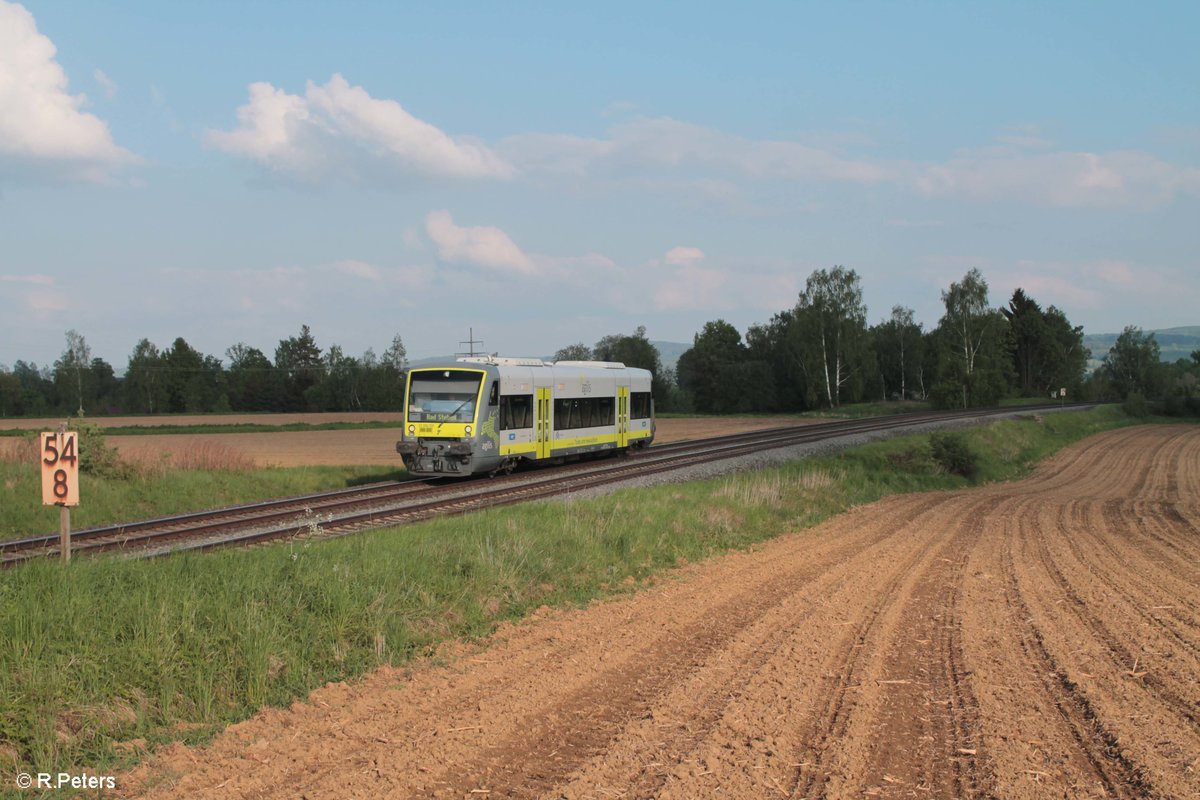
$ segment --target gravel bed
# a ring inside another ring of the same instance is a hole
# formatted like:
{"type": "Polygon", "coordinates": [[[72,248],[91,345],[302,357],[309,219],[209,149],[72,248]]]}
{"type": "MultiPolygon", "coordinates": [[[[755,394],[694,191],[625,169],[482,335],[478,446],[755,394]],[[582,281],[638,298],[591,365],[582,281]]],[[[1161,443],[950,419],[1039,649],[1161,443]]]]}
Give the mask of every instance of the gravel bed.
{"type": "Polygon", "coordinates": [[[655,474],[581,490],[553,499],[558,500],[572,500],[602,496],[619,489],[660,485],[710,479],[778,465],[810,457],[827,455],[872,442],[931,431],[962,429],[1001,420],[1037,414],[1060,413],[1087,410],[1091,407],[1069,407],[1061,409],[1040,409],[1036,412],[1015,408],[1010,412],[994,414],[986,417],[935,421],[906,426],[896,429],[838,435],[821,441],[792,445],[693,466],[663,471],[655,474]]]}

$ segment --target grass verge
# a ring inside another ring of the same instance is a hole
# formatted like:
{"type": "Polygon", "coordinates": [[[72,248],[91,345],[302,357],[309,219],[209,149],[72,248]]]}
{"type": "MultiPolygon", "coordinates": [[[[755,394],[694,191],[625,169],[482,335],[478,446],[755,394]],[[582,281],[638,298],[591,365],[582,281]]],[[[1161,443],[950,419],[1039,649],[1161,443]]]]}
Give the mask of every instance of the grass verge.
{"type": "MultiPolygon", "coordinates": [[[[117,769],[160,741],[200,739],[266,705],[285,705],[327,681],[352,678],[383,663],[397,664],[429,653],[448,638],[484,636],[502,621],[518,618],[543,605],[576,605],[635,586],[683,560],[693,561],[812,525],[847,508],[894,493],[963,487],[969,482],[940,470],[931,459],[927,435],[912,435],[771,469],[702,482],[621,491],[605,497],[568,503],[537,503],[307,545],[297,543],[137,562],[109,558],[79,559],[66,567],[47,561],[0,573],[0,772],[117,769]]],[[[1020,478],[1045,456],[1092,433],[1129,424],[1118,408],[1107,408],[999,422],[963,432],[978,457],[980,481],[1020,478]]]]}

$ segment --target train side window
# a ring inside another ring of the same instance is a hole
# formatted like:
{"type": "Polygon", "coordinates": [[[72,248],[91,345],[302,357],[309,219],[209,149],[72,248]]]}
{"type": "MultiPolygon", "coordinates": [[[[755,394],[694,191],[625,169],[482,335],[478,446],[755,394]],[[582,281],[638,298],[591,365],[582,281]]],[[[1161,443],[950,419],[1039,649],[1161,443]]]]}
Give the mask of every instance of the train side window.
{"type": "Polygon", "coordinates": [[[599,426],[609,426],[614,424],[614,398],[610,397],[598,398],[598,418],[594,423],[599,426]]]}
{"type": "Polygon", "coordinates": [[[632,392],[630,395],[630,419],[645,419],[650,417],[651,401],[651,393],[647,392],[632,392]]]}
{"type": "Polygon", "coordinates": [[[532,428],[533,424],[532,417],[533,399],[531,395],[510,395],[499,397],[500,413],[500,429],[503,430],[532,428]]]}
{"type": "Polygon", "coordinates": [[[488,402],[489,406],[494,406],[498,404],[499,400],[499,381],[493,381],[491,385],[488,402]]]}

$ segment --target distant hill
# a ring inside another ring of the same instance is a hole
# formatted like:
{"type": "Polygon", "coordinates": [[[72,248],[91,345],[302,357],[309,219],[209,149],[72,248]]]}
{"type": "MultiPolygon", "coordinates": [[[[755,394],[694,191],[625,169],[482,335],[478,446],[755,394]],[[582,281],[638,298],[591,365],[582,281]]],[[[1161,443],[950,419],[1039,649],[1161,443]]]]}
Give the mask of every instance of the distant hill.
{"type": "Polygon", "coordinates": [[[651,343],[658,349],[663,367],[669,369],[674,370],[676,366],[678,359],[681,355],[692,347],[692,343],[685,343],[665,341],[656,341],[652,340],[651,343]]]}
{"type": "MultiPolygon", "coordinates": [[[[1161,361],[1172,363],[1181,358],[1190,360],[1192,351],[1200,350],[1200,325],[1146,331],[1154,334],[1160,348],[1161,361]]],[[[1092,357],[1087,368],[1093,369],[1099,366],[1119,336],[1119,333],[1085,334],[1082,343],[1091,350],[1092,357]]]]}

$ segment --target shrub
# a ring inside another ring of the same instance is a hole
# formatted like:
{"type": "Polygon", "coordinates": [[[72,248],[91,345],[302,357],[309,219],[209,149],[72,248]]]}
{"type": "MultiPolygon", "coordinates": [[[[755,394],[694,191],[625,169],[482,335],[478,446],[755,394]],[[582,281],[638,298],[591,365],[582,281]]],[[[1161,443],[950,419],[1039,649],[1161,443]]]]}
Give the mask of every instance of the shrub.
{"type": "Polygon", "coordinates": [[[116,449],[107,443],[101,426],[86,419],[80,414],[68,419],[68,429],[77,431],[79,436],[79,467],[81,471],[103,477],[123,479],[132,477],[134,471],[128,463],[122,461],[116,449]]]}
{"type": "Polygon", "coordinates": [[[1150,412],[1146,398],[1142,393],[1134,391],[1128,394],[1122,406],[1123,411],[1130,417],[1141,418],[1147,417],[1150,412]]]}
{"type": "Polygon", "coordinates": [[[965,436],[961,433],[951,432],[941,432],[931,434],[930,439],[931,454],[935,462],[946,471],[973,480],[978,473],[978,456],[970,448],[965,436]]]}

